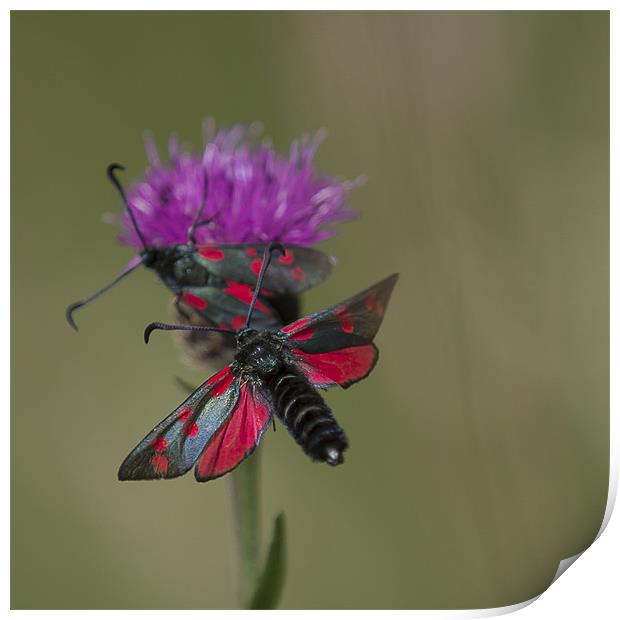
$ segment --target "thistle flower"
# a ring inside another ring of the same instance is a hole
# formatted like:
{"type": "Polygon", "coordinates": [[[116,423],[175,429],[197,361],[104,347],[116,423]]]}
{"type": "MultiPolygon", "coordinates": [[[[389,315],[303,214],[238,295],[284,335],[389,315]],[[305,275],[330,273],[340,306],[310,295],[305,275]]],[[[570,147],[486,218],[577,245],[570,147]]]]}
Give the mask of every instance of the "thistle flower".
{"type": "MultiPolygon", "coordinates": [[[[199,214],[201,220],[194,232],[197,243],[267,243],[275,241],[286,244],[310,246],[331,236],[337,223],[351,219],[355,213],[346,206],[348,195],[363,180],[342,181],[319,175],[313,168],[314,156],[324,134],[320,132],[312,138],[304,137],[292,143],[288,157],[278,155],[266,141],[258,143],[259,132],[255,126],[237,126],[216,131],[212,122],[205,125],[204,147],[201,155],[182,150],[173,135],[169,143],[169,164],[163,164],[152,140],[147,138],[146,149],[150,165],[142,180],[129,187],[126,196],[139,230],[138,234],[127,212],[115,219],[121,226],[120,242],[140,250],[147,246],[173,246],[187,243],[189,230],[199,214]]],[[[285,547],[283,514],[276,519],[273,538],[263,571],[259,575],[258,554],[258,500],[259,494],[257,460],[256,455],[231,476],[240,565],[242,603],[253,608],[270,608],[275,606],[283,585],[285,547]]],[[[180,332],[179,337],[195,361],[208,365],[215,361],[230,361],[235,351],[235,343],[230,334],[201,332],[180,332]]],[[[174,306],[178,322],[197,325],[207,321],[190,306],[174,306]]],[[[286,305],[296,318],[298,308],[296,296],[291,296],[286,305]]]]}
{"type": "MultiPolygon", "coordinates": [[[[346,206],[348,195],[363,180],[343,181],[316,174],[312,161],[325,133],[319,132],[312,138],[304,137],[292,143],[288,158],[277,154],[266,140],[259,144],[260,129],[255,125],[246,126],[240,125],[216,131],[213,122],[206,122],[204,134],[205,145],[200,155],[182,150],[175,135],[169,140],[169,164],[163,164],[152,138],[146,139],[146,150],[150,166],[146,171],[143,179],[128,188],[127,196],[147,245],[160,246],[187,243],[188,230],[204,199],[205,173],[208,181],[208,190],[202,218],[210,223],[195,230],[198,243],[262,243],[274,241],[309,246],[331,236],[337,223],[351,219],[356,214],[346,206]]],[[[126,213],[118,217],[122,230],[119,239],[122,243],[141,249],[141,243],[126,213]]]]}

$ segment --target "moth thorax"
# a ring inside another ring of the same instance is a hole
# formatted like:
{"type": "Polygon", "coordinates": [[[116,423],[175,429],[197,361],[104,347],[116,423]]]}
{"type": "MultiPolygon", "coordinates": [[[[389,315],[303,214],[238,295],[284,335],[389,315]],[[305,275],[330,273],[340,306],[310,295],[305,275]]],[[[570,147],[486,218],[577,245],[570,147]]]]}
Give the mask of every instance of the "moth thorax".
{"type": "Polygon", "coordinates": [[[347,437],[336,421],[330,409],[315,388],[294,368],[288,365],[283,365],[280,371],[267,379],[267,383],[273,394],[276,414],[307,455],[314,460],[325,462],[331,465],[337,465],[343,462],[343,453],[348,447],[347,437]]]}
{"type": "Polygon", "coordinates": [[[255,330],[246,328],[237,333],[237,340],[239,349],[235,357],[235,363],[241,371],[257,374],[262,377],[278,372],[281,362],[281,357],[277,345],[267,332],[260,333],[255,330]]]}
{"type": "Polygon", "coordinates": [[[207,284],[209,279],[209,272],[205,267],[196,262],[193,256],[184,255],[176,259],[172,265],[172,274],[178,285],[185,286],[203,286],[207,284]]]}

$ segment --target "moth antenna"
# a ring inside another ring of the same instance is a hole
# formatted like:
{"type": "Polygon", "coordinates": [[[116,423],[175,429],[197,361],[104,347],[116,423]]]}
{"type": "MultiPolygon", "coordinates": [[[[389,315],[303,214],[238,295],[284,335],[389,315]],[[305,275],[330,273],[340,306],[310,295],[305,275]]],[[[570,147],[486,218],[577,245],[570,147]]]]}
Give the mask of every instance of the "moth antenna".
{"type": "Polygon", "coordinates": [[[257,279],[257,282],[248,312],[245,327],[249,327],[256,302],[260,293],[265,273],[270,263],[274,251],[278,250],[281,254],[285,254],[285,248],[279,243],[272,243],[264,250],[262,266],[257,279]]]}
{"type": "MultiPolygon", "coordinates": [[[[224,209],[226,207],[221,206],[212,216],[202,221],[198,222],[195,226],[196,229],[207,225],[214,221],[224,209]]],[[[196,243],[195,236],[190,241],[190,243],[195,245],[196,243]]]]}
{"type": "Polygon", "coordinates": [[[210,222],[214,218],[211,218],[199,224],[199,221],[203,213],[206,206],[209,186],[208,174],[205,167],[204,172],[203,197],[200,206],[188,231],[188,236],[189,242],[194,246],[196,242],[195,237],[196,228],[200,225],[204,225],[210,222]]]}
{"type": "Polygon", "coordinates": [[[108,290],[118,283],[142,264],[142,260],[140,262],[118,276],[110,283],[86,299],[69,305],[66,310],[65,314],[68,324],[76,331],[78,331],[78,327],[73,318],[73,313],[77,310],[89,304],[105,293],[108,290]]]}
{"type": "Polygon", "coordinates": [[[147,245],[143,236],[138,226],[137,221],[128,201],[124,190],[121,183],[115,174],[115,170],[125,170],[124,166],[117,163],[111,163],[107,169],[107,175],[108,177],[119,193],[122,199],[126,209],[129,215],[136,233],[139,238],[144,250],[147,250],[147,245]]]}
{"type": "Polygon", "coordinates": [[[148,344],[151,333],[156,330],[173,331],[195,331],[208,332],[210,331],[215,332],[236,334],[236,330],[222,328],[203,326],[181,325],[176,325],[157,322],[153,322],[146,327],[144,333],[144,340],[146,344],[148,344]]]}

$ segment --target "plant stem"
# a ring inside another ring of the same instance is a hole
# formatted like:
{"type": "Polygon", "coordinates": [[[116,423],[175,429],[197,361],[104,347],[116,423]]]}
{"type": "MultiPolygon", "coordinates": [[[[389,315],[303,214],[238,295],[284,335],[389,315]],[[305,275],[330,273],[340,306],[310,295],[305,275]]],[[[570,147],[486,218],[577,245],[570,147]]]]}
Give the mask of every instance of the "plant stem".
{"type": "Polygon", "coordinates": [[[259,548],[260,544],[259,519],[259,456],[256,451],[229,475],[233,516],[233,524],[237,547],[238,575],[238,597],[241,608],[247,608],[255,592],[259,576],[259,548]]]}

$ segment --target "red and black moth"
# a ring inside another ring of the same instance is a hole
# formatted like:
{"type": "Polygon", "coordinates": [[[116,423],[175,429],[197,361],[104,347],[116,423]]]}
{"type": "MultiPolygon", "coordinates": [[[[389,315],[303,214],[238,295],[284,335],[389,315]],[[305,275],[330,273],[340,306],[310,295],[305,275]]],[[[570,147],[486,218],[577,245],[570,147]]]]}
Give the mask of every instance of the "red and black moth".
{"type": "MultiPolygon", "coordinates": [[[[115,170],[124,168],[116,163],[108,166],[108,176],[120,194],[138,236],[144,244],[137,263],[125,271],[111,283],[85,300],[71,304],[66,311],[67,322],[76,330],[73,312],[93,301],[138,267],[142,265],[156,272],[160,279],[176,296],[175,302],[183,318],[189,318],[183,307],[198,314],[207,324],[235,330],[244,325],[249,304],[253,296],[253,287],[262,265],[262,256],[268,244],[241,244],[207,245],[196,244],[194,238],[196,228],[208,224],[208,220],[200,221],[206,200],[208,185],[206,180],[203,201],[188,232],[188,243],[163,247],[151,247],[145,242],[121,184],[115,175],[115,170]]],[[[311,248],[289,245],[273,264],[265,278],[263,292],[255,304],[255,326],[261,328],[275,328],[298,317],[297,295],[322,282],[329,274],[335,261],[332,257],[311,248]]]]}
{"type": "MultiPolygon", "coordinates": [[[[184,474],[195,465],[195,478],[203,482],[219,477],[232,470],[254,451],[274,415],[280,419],[305,453],[314,460],[336,465],[343,462],[343,452],[348,446],[348,439],[317,389],[338,386],[346,388],[367,376],[376,364],[379,350],[373,343],[398,276],[394,274],[369,288],[332,308],[302,318],[278,330],[257,330],[253,327],[251,303],[245,326],[235,332],[237,346],[234,360],[198,388],[138,444],[121,465],[118,476],[120,480],[136,480],[174,478],[184,474]]],[[[145,342],[154,329],[217,330],[209,327],[178,326],[152,322],[145,331],[145,342]]],[[[265,253],[265,260],[256,287],[256,299],[273,251],[282,246],[270,246],[265,253]]]]}

